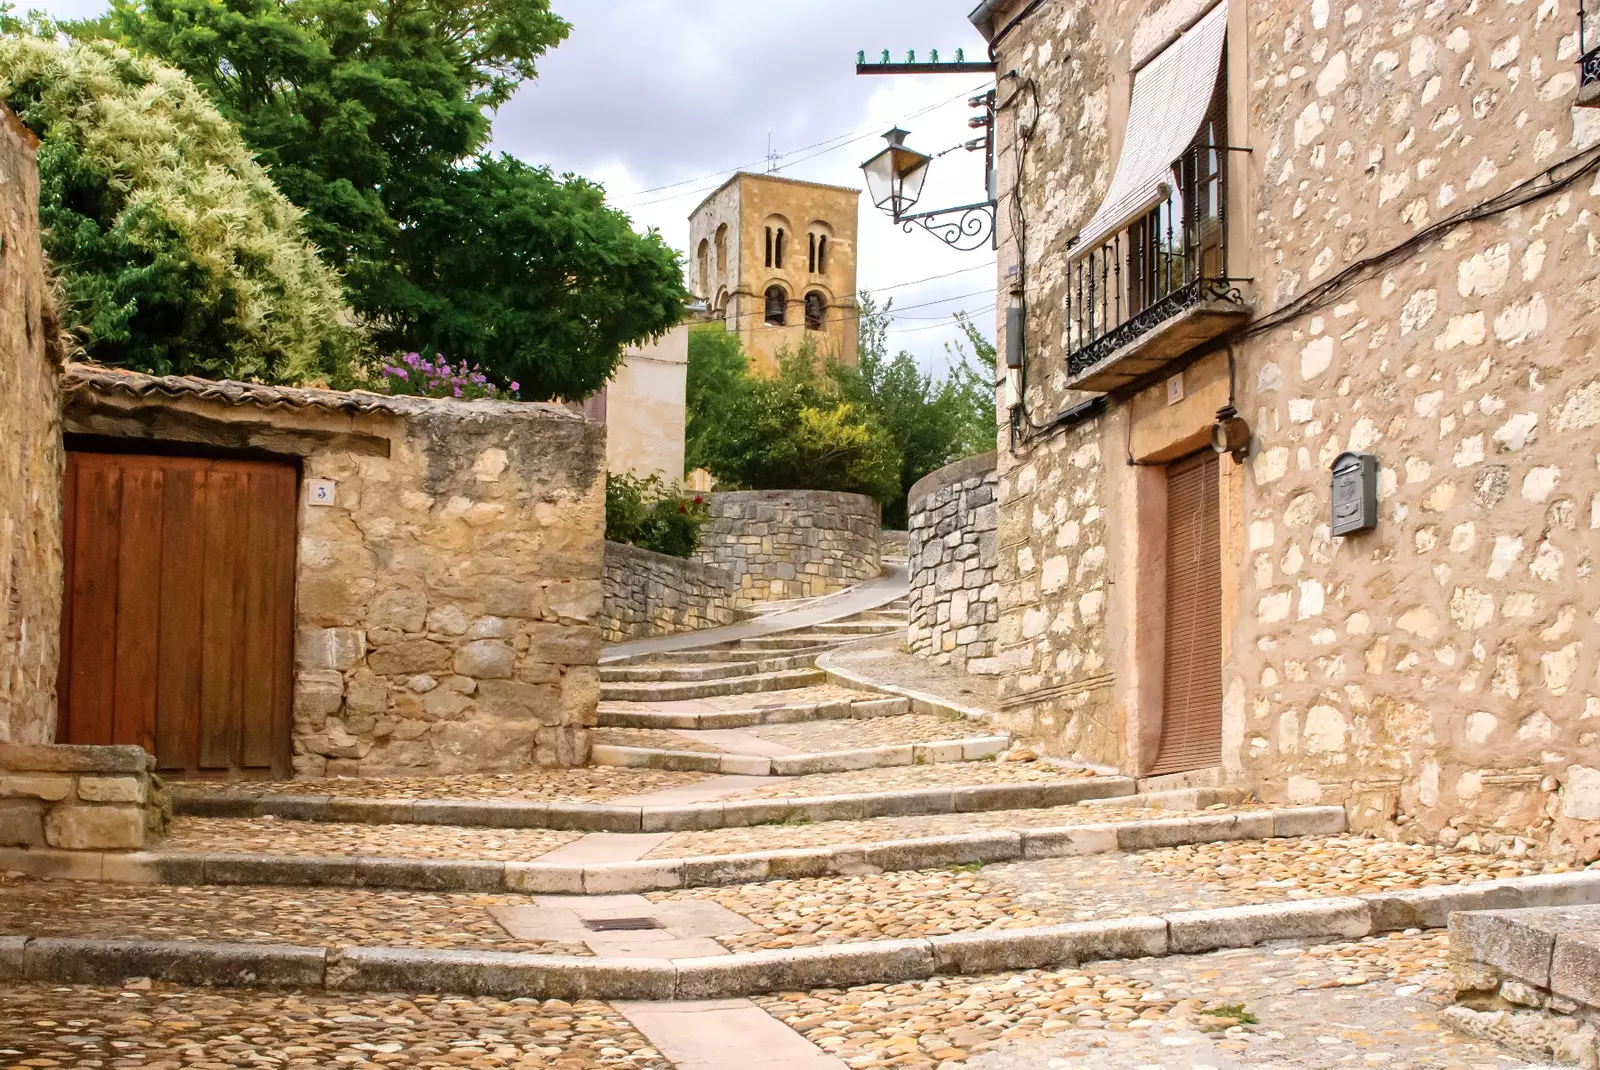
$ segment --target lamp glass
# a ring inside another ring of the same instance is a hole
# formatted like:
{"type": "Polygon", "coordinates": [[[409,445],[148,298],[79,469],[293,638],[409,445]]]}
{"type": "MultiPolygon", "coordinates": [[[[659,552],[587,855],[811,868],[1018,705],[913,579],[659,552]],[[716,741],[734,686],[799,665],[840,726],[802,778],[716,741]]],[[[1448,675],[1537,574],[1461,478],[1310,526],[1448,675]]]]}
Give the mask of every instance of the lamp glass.
{"type": "Polygon", "coordinates": [[[898,177],[895,171],[894,162],[895,149],[887,148],[863,164],[862,169],[865,175],[868,192],[875,206],[881,209],[890,209],[894,202],[898,177]]]}
{"type": "Polygon", "coordinates": [[[897,151],[901,189],[898,201],[898,210],[903,211],[913,206],[919,201],[930,169],[931,157],[903,148],[897,151]]]}

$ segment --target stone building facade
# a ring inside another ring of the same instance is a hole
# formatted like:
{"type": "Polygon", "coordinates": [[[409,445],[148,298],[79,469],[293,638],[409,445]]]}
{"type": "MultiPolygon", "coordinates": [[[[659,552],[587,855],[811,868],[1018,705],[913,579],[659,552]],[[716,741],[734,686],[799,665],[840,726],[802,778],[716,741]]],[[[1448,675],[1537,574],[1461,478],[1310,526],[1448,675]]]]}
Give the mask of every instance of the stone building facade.
{"type": "Polygon", "coordinates": [[[0,444],[0,601],[0,743],[46,743],[53,740],[62,571],[59,490],[63,462],[59,423],[60,352],[39,241],[36,139],[0,104],[0,444]]]}
{"type": "Polygon", "coordinates": [[[707,318],[738,334],[754,374],[775,375],[779,350],[797,351],[808,341],[815,343],[820,355],[853,365],[857,358],[859,312],[854,298],[857,291],[857,241],[859,190],[740,171],[704,200],[690,216],[690,291],[707,303],[707,318]]]}
{"type": "Polygon", "coordinates": [[[609,382],[581,404],[585,417],[606,426],[606,468],[611,473],[624,473],[641,478],[657,477],[669,485],[680,485],[684,478],[686,415],[686,395],[689,324],[682,323],[655,341],[630,347],[609,382]]]}
{"type": "Polygon", "coordinates": [[[1554,4],[1425,5],[1395,0],[1142,0],[987,0],[972,16],[1000,55],[1001,305],[1023,304],[1020,348],[1027,361],[1003,400],[998,462],[1001,691],[1006,721],[1051,749],[1147,775],[1248,784],[1269,800],[1344,801],[1361,828],[1492,851],[1543,850],[1587,860],[1600,855],[1600,588],[1593,576],[1600,519],[1600,279],[1596,112],[1580,109],[1577,18],[1554,4]],[[1331,467],[1347,454],[1374,457],[1375,527],[1334,534],[1331,467]],[[1212,99],[1192,107],[1173,88],[1216,84],[1212,99]]]}
{"type": "Polygon", "coordinates": [[[998,558],[998,520],[996,455],[992,452],[956,462],[921,479],[910,489],[908,518],[909,612],[907,642],[910,653],[974,674],[991,675],[1000,669],[995,653],[999,616],[999,588],[994,576],[998,558]]]}
{"type": "Polygon", "coordinates": [[[604,496],[604,430],[562,407],[480,401],[468,403],[143,376],[70,364],[64,406],[69,445],[287,458],[299,466],[300,498],[295,510],[292,766],[301,775],[475,772],[586,764],[598,697],[604,496]]]}
{"type": "Polygon", "coordinates": [[[724,569],[699,561],[678,558],[626,544],[607,541],[604,548],[604,606],[601,623],[603,640],[614,643],[716,627],[734,622],[734,578],[724,569]]]}
{"type": "Polygon", "coordinates": [[[879,576],[881,569],[880,529],[882,516],[878,504],[868,496],[838,492],[801,490],[719,492],[709,497],[709,520],[702,530],[696,560],[719,567],[734,577],[736,605],[821,595],[879,576]]]}

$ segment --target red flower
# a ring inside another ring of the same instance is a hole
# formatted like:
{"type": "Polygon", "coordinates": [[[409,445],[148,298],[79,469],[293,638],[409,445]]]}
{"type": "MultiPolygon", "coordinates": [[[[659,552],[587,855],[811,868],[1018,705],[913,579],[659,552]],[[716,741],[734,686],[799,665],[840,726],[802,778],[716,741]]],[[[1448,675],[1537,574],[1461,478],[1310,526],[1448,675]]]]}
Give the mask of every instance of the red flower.
{"type": "Polygon", "coordinates": [[[693,503],[698,506],[703,504],[703,498],[697,495],[693,500],[693,503]]]}
{"type": "Polygon", "coordinates": [[[680,514],[687,514],[687,505],[680,502],[679,509],[680,514]]]}

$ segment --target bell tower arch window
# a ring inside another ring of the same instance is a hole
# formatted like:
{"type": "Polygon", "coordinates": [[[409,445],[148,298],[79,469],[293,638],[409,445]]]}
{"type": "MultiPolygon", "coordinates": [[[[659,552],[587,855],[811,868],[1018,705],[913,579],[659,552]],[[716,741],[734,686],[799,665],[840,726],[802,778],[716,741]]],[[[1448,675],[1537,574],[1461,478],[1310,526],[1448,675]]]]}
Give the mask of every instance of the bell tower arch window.
{"type": "Polygon", "coordinates": [[[765,321],[767,325],[776,326],[782,326],[786,324],[788,299],[787,293],[782,286],[774,284],[768,287],[765,293],[765,321]]]}
{"type": "Polygon", "coordinates": [[[807,330],[819,331],[824,329],[826,319],[827,299],[825,295],[819,291],[813,290],[805,295],[804,304],[805,326],[807,330]]]}

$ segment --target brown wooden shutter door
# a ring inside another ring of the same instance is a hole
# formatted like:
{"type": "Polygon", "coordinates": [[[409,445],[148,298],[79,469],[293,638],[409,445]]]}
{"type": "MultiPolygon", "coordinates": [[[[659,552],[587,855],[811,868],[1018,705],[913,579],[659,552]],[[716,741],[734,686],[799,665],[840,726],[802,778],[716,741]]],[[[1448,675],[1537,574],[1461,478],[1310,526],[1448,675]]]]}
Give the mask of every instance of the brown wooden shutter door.
{"type": "Polygon", "coordinates": [[[292,689],[292,648],[297,470],[282,463],[73,452],[69,452],[63,499],[66,574],[59,698],[62,742],[89,744],[137,744],[156,754],[159,769],[178,772],[287,770],[292,689]]]}
{"type": "Polygon", "coordinates": [[[1221,764],[1221,590],[1218,456],[1209,450],[1171,465],[1168,469],[1164,699],[1158,756],[1148,775],[1189,771],[1221,764]]]}

